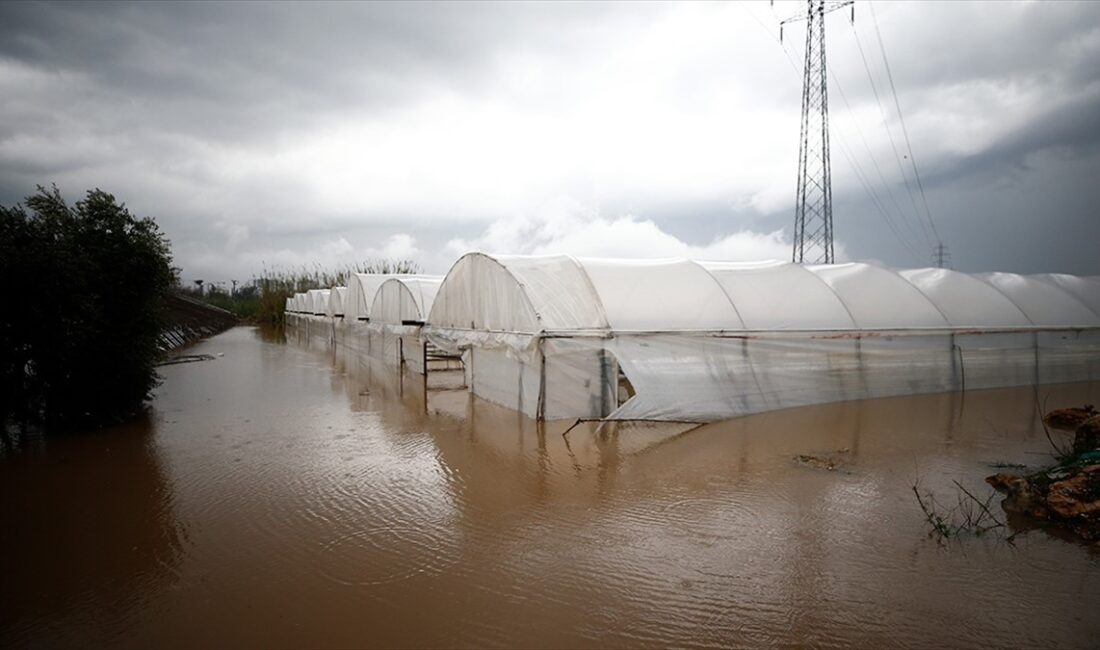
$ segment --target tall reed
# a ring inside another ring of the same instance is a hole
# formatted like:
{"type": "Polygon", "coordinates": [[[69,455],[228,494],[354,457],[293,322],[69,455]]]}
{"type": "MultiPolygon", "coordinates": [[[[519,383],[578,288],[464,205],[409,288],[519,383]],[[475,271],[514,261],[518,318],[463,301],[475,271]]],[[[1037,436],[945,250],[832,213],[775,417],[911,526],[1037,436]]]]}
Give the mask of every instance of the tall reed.
{"type": "Polygon", "coordinates": [[[294,270],[268,269],[264,268],[261,276],[252,280],[258,291],[258,303],[252,318],[256,323],[279,324],[283,322],[286,299],[297,293],[315,289],[326,289],[339,286],[346,286],[350,275],[354,273],[376,273],[413,274],[419,272],[419,266],[412,260],[368,260],[355,264],[348,264],[327,268],[319,264],[294,270]]]}

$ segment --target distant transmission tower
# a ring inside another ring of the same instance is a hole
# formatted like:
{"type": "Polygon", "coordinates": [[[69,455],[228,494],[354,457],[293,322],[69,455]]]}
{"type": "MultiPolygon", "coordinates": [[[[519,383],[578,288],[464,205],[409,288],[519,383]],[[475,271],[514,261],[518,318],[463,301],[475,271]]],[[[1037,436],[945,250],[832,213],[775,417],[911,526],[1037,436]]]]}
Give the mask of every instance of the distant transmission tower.
{"type": "Polygon", "coordinates": [[[951,268],[950,255],[945,244],[941,242],[933,248],[933,259],[934,263],[937,268],[951,268]]]}
{"type": "Polygon", "coordinates": [[[803,86],[801,128],[793,252],[792,261],[796,263],[834,263],[831,179],[829,140],[826,55],[824,20],[826,14],[847,6],[852,6],[852,18],[854,22],[854,1],[827,2],[823,0],[807,0],[806,14],[786,19],[780,23],[780,41],[784,24],[807,21],[803,86]]]}

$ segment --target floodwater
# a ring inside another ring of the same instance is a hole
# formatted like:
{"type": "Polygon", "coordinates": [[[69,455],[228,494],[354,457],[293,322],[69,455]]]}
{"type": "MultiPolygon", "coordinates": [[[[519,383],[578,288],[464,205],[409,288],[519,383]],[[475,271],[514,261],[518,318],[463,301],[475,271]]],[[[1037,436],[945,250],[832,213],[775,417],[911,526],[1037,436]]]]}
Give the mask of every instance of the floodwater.
{"type": "MultiPolygon", "coordinates": [[[[460,393],[430,394],[426,410],[422,386],[367,383],[361,368],[335,360],[321,348],[269,339],[253,328],[236,328],[190,350],[215,359],[166,367],[150,416],[126,427],[81,435],[5,440],[0,459],[0,647],[21,647],[664,646],[1095,647],[1100,637],[1100,554],[1040,530],[1022,533],[1011,546],[998,533],[940,544],[930,538],[911,489],[914,480],[951,502],[955,479],[983,496],[995,463],[1043,464],[1050,459],[1032,389],[868,401],[788,410],[712,425],[677,435],[653,426],[599,432],[580,426],[563,438],[561,425],[541,426],[460,393]],[[841,463],[837,472],[795,461],[797,454],[827,455],[841,463]]],[[[1040,390],[1049,408],[1098,401],[1100,386],[1077,384],[1040,390]]]]}

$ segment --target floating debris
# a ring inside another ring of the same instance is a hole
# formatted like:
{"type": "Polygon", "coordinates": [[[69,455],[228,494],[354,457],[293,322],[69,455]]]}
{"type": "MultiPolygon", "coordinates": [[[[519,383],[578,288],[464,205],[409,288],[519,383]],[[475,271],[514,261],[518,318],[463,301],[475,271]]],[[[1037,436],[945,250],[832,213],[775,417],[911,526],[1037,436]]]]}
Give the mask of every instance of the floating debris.
{"type": "Polygon", "coordinates": [[[847,461],[847,456],[851,449],[846,448],[820,455],[804,454],[795,455],[794,460],[800,464],[818,469],[822,469],[828,471],[835,471],[842,470],[847,461]]]}

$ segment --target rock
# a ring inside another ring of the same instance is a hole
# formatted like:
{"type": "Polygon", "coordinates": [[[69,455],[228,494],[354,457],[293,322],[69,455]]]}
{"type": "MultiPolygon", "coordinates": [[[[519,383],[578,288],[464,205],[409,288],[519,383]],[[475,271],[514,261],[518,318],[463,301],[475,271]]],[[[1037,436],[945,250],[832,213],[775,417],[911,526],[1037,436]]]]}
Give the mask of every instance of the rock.
{"type": "Polygon", "coordinates": [[[1087,404],[1082,408],[1074,407],[1054,410],[1046,414],[1043,418],[1048,427],[1060,430],[1073,431],[1077,429],[1080,425],[1093,416],[1098,415],[1092,404],[1087,404]]]}
{"type": "Polygon", "coordinates": [[[1077,427],[1073,447],[1074,453],[1079,455],[1095,449],[1100,448],[1100,415],[1095,415],[1084,421],[1077,427]]]}
{"type": "Polygon", "coordinates": [[[1100,513],[1100,463],[1082,468],[1080,472],[1069,478],[1051,484],[1046,499],[1046,503],[1051,512],[1063,519],[1067,519],[1096,513],[1100,513]]]}
{"type": "Polygon", "coordinates": [[[1027,478],[1007,473],[999,473],[984,480],[999,492],[1006,494],[1006,498],[1002,501],[1002,508],[1007,512],[1024,514],[1040,518],[1046,517],[1046,505],[1042,500],[1042,495],[1035,489],[1027,478]]]}

